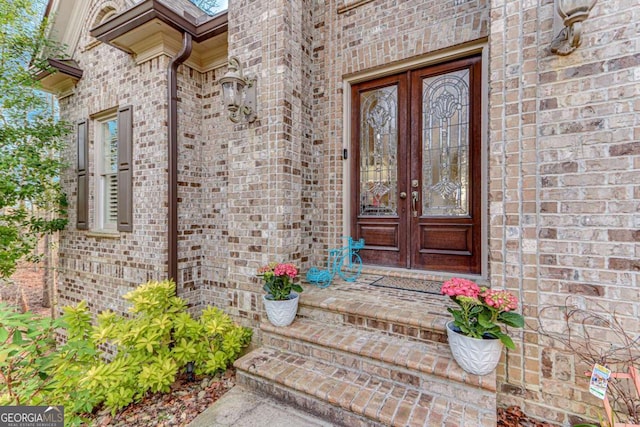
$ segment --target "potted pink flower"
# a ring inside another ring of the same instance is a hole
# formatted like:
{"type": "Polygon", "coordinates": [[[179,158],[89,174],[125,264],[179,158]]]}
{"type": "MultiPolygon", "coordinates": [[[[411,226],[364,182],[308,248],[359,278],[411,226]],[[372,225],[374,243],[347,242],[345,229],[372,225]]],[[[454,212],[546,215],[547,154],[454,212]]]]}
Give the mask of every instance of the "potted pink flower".
{"type": "Polygon", "coordinates": [[[294,279],[298,276],[298,269],[293,264],[283,263],[271,263],[258,269],[257,275],[262,278],[264,283],[263,288],[267,294],[263,298],[267,315],[271,323],[277,326],[287,326],[293,322],[297,311],[299,297],[298,293],[303,291],[302,287],[298,284],[294,283],[294,279]]]}
{"type": "Polygon", "coordinates": [[[447,332],[451,349],[455,359],[464,370],[479,375],[485,375],[494,370],[499,360],[503,345],[514,350],[515,346],[510,336],[503,332],[502,325],[520,328],[524,327],[524,319],[522,315],[515,312],[518,306],[518,300],[513,294],[504,290],[495,290],[480,286],[473,281],[461,278],[452,278],[443,284],[441,293],[448,296],[457,304],[458,308],[448,308],[454,319],[447,323],[447,332]]]}

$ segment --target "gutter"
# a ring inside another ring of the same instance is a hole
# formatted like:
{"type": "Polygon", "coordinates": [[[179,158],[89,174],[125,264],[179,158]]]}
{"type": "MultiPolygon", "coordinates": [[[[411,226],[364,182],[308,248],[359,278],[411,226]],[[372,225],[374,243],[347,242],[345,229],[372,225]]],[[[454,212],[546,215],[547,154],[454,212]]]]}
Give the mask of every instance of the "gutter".
{"type": "Polygon", "coordinates": [[[182,49],[170,61],[167,69],[168,83],[167,98],[168,106],[167,110],[168,152],[168,219],[167,240],[168,248],[167,253],[168,279],[173,280],[177,286],[178,272],[178,136],[177,130],[178,120],[177,97],[177,68],[191,56],[193,42],[199,43],[226,32],[228,28],[228,10],[202,20],[187,13],[181,14],[167,5],[172,3],[168,0],[142,0],[141,2],[90,30],[90,35],[103,42],[125,52],[130,53],[127,47],[117,43],[118,38],[148,23],[155,22],[161,25],[166,25],[182,35],[182,49]]]}
{"type": "Polygon", "coordinates": [[[176,295],[177,293],[178,265],[178,153],[177,115],[177,67],[189,58],[192,48],[192,35],[184,31],[182,49],[170,60],[167,71],[168,75],[168,115],[167,117],[168,129],[168,234],[167,238],[168,244],[168,278],[176,283],[176,295]]]}
{"type": "Polygon", "coordinates": [[[82,78],[83,74],[83,70],[79,68],[78,64],[72,60],[59,60],[61,59],[48,58],[47,60],[49,68],[40,71],[35,75],[35,79],[39,81],[48,76],[57,72],[59,72],[65,75],[78,80],[82,78]]]}
{"type": "Polygon", "coordinates": [[[228,11],[224,11],[205,21],[199,22],[192,16],[183,16],[161,2],[157,0],[146,0],[101,24],[90,30],[90,35],[103,42],[112,45],[121,50],[127,51],[120,46],[113,44],[113,40],[149,22],[156,20],[178,31],[190,34],[195,42],[201,42],[228,31],[228,11]]]}

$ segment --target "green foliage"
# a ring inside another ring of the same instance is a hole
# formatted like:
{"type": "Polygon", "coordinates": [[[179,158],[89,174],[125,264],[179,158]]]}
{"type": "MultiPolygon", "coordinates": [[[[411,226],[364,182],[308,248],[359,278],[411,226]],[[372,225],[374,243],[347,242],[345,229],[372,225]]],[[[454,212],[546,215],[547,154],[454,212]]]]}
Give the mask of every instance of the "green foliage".
{"type": "Polygon", "coordinates": [[[502,323],[513,327],[522,328],[524,325],[524,318],[519,313],[511,312],[499,312],[491,307],[484,305],[477,305],[474,301],[457,300],[453,299],[460,307],[460,309],[447,308],[454,318],[454,324],[464,335],[471,336],[475,338],[490,337],[500,339],[506,348],[514,349],[515,345],[511,337],[503,332],[499,324],[502,323]]]}
{"type": "Polygon", "coordinates": [[[63,316],[55,322],[13,312],[7,307],[0,305],[0,368],[3,382],[0,386],[0,405],[17,404],[30,404],[65,405],[65,420],[71,425],[79,425],[84,421],[81,414],[87,414],[100,405],[104,405],[114,413],[149,393],[168,393],[178,373],[191,361],[194,365],[196,374],[214,374],[225,369],[236,359],[251,340],[252,330],[234,324],[228,315],[216,308],[206,308],[197,320],[186,312],[186,302],[175,295],[175,285],[169,281],[145,283],[123,297],[132,304],[129,318],[106,310],[97,316],[97,323],[93,326],[86,301],[72,307],[65,307],[63,316]],[[55,328],[65,331],[67,340],[65,344],[55,348],[55,328]],[[99,349],[110,348],[109,354],[99,349]]]}
{"type": "Polygon", "coordinates": [[[92,389],[99,387],[104,395],[105,404],[114,412],[134,401],[140,399],[148,392],[167,392],[179,371],[193,361],[196,374],[211,374],[227,368],[238,356],[251,339],[251,330],[234,325],[230,318],[223,312],[215,308],[206,308],[197,321],[186,312],[186,302],[175,295],[175,284],[169,281],[145,283],[123,297],[132,304],[130,309],[131,317],[123,317],[108,311],[99,315],[97,325],[90,334],[96,345],[109,344],[115,347],[115,357],[103,367],[88,372],[85,379],[92,389]]]}
{"type": "Polygon", "coordinates": [[[50,375],[52,358],[51,352],[55,347],[54,330],[55,324],[49,319],[38,318],[29,313],[23,314],[15,312],[5,304],[0,302],[0,405],[37,405],[42,403],[43,390],[52,385],[53,381],[50,375]]]}
{"type": "Polygon", "coordinates": [[[62,191],[58,177],[63,164],[58,154],[64,145],[62,138],[69,130],[69,125],[56,120],[53,99],[39,91],[35,75],[48,67],[47,58],[55,56],[60,48],[44,38],[47,21],[41,21],[37,10],[42,7],[42,0],[0,0],[0,277],[6,277],[12,274],[18,261],[23,258],[29,259],[40,236],[62,229],[66,224],[66,199],[62,191]]]}

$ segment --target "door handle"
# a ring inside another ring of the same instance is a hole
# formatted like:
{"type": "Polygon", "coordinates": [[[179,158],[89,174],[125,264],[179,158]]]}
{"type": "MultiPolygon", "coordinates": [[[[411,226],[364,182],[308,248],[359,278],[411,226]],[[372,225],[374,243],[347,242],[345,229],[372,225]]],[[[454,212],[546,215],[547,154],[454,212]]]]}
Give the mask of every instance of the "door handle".
{"type": "Polygon", "coordinates": [[[400,192],[399,198],[400,197],[402,199],[406,199],[407,197],[407,193],[405,192],[400,192]]]}
{"type": "Polygon", "coordinates": [[[418,200],[419,196],[419,192],[417,191],[412,191],[411,196],[412,194],[412,206],[413,216],[416,217],[417,217],[417,208],[416,204],[418,200]]]}

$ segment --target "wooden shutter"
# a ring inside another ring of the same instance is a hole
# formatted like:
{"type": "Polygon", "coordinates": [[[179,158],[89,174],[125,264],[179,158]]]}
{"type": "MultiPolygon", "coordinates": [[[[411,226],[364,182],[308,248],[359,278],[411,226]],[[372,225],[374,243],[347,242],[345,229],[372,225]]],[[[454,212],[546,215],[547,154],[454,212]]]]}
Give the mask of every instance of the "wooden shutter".
{"type": "Polygon", "coordinates": [[[88,229],[88,200],[89,196],[88,175],[88,122],[85,120],[77,123],[77,229],[84,230],[88,229]]]}
{"type": "Polygon", "coordinates": [[[127,106],[119,109],[118,114],[118,173],[117,188],[118,192],[117,211],[117,230],[128,232],[132,231],[133,204],[132,197],[132,116],[133,106],[127,106]]]}

